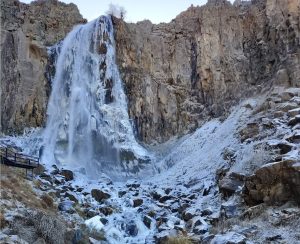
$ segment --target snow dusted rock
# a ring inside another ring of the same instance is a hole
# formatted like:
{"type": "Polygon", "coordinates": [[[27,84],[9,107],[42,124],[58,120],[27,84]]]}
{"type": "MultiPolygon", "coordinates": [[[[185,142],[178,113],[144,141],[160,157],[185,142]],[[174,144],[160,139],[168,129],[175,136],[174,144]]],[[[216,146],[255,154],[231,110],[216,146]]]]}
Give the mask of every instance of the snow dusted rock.
{"type": "Polygon", "coordinates": [[[110,215],[114,212],[113,208],[109,207],[103,207],[99,208],[99,211],[106,216],[110,215]]]}
{"type": "Polygon", "coordinates": [[[291,151],[293,147],[293,144],[290,143],[284,140],[273,140],[268,142],[268,145],[274,148],[274,149],[278,149],[280,150],[280,154],[285,154],[291,151]]]}
{"type": "Polygon", "coordinates": [[[110,194],[109,194],[98,189],[92,189],[91,194],[94,199],[99,202],[101,202],[110,198],[111,197],[110,194]]]}
{"type": "Polygon", "coordinates": [[[245,186],[245,198],[246,202],[250,205],[258,204],[264,202],[268,204],[282,204],[288,201],[294,200],[300,203],[300,163],[293,160],[285,160],[283,161],[267,164],[262,167],[256,171],[254,175],[247,178],[245,186]]]}
{"type": "Polygon", "coordinates": [[[65,193],[65,197],[69,198],[69,200],[74,201],[72,202],[78,203],[78,199],[77,198],[73,193],[67,192],[65,193]]]}
{"type": "Polygon", "coordinates": [[[134,199],[133,202],[133,207],[135,208],[142,205],[143,203],[143,199],[134,199]]]}
{"type": "Polygon", "coordinates": [[[259,125],[256,123],[248,123],[246,127],[242,129],[239,133],[240,133],[241,141],[243,142],[248,139],[251,138],[253,138],[259,134],[259,125]]]}
{"type": "Polygon", "coordinates": [[[96,216],[92,218],[85,221],[85,225],[90,229],[93,230],[100,231],[102,230],[104,226],[102,222],[101,223],[101,218],[100,216],[96,216]]]}
{"type": "Polygon", "coordinates": [[[126,186],[129,188],[136,188],[140,187],[140,183],[138,181],[134,180],[129,180],[126,182],[126,186]]]}
{"type": "Polygon", "coordinates": [[[294,126],[299,123],[300,123],[300,115],[296,115],[296,116],[290,119],[288,123],[289,126],[294,126]]]}
{"type": "Polygon", "coordinates": [[[280,111],[276,111],[274,114],[274,118],[282,118],[285,114],[285,112],[280,111]]]}
{"type": "Polygon", "coordinates": [[[288,116],[292,117],[300,114],[300,108],[296,108],[296,109],[289,110],[287,114],[288,114],[288,116]]]}
{"type": "Polygon", "coordinates": [[[223,178],[219,181],[219,187],[221,194],[222,192],[224,196],[228,197],[234,194],[236,191],[241,190],[242,187],[244,183],[245,176],[241,174],[233,172],[229,173],[231,174],[228,174],[223,178]]]}
{"type": "Polygon", "coordinates": [[[228,233],[221,235],[217,235],[212,239],[210,243],[213,244],[246,244],[246,237],[243,235],[233,232],[228,232],[228,233]]]}
{"type": "Polygon", "coordinates": [[[144,226],[148,226],[146,227],[150,229],[151,227],[152,219],[148,216],[144,216],[143,219],[143,223],[146,225],[144,226]]]}
{"type": "Polygon", "coordinates": [[[285,112],[289,112],[287,111],[292,110],[298,108],[298,104],[291,102],[284,102],[286,103],[281,103],[276,106],[276,110],[277,109],[280,111],[285,112]]]}
{"type": "Polygon", "coordinates": [[[293,88],[289,88],[284,91],[280,94],[281,97],[287,99],[285,100],[289,100],[293,97],[298,96],[300,95],[300,88],[291,87],[293,88]]]}
{"type": "Polygon", "coordinates": [[[291,135],[287,135],[286,140],[291,143],[298,143],[296,144],[300,143],[300,132],[296,132],[291,135]]]}
{"type": "Polygon", "coordinates": [[[64,170],[61,170],[60,174],[64,176],[66,181],[70,181],[74,179],[74,175],[72,171],[70,170],[62,169],[64,170]]]}
{"type": "Polygon", "coordinates": [[[66,201],[61,201],[63,202],[59,203],[58,208],[60,211],[71,213],[75,212],[74,208],[73,210],[74,202],[68,200],[64,200],[66,201]]]}

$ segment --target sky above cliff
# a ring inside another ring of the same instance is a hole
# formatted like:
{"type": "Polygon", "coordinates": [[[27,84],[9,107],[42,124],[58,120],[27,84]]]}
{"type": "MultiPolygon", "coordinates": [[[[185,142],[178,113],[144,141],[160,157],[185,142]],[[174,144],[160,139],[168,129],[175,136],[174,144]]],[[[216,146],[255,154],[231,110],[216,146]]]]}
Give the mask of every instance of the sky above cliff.
{"type": "MultiPolygon", "coordinates": [[[[181,12],[187,9],[192,3],[194,6],[206,4],[207,0],[153,0],[149,1],[123,0],[60,0],[67,3],[72,2],[76,4],[84,18],[87,18],[89,21],[94,19],[103,14],[105,14],[108,9],[110,3],[118,5],[124,7],[127,12],[125,20],[128,22],[134,22],[141,21],[145,19],[149,19],[152,23],[169,22],[177,16],[181,12]]],[[[21,0],[22,2],[29,3],[32,1],[30,0],[21,0]]]]}

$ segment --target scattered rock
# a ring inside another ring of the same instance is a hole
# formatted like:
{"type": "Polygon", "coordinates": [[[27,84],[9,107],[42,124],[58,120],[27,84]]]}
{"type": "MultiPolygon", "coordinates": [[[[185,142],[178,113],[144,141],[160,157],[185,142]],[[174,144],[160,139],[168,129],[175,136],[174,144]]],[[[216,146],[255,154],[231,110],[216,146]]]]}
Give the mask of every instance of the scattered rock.
{"type": "Polygon", "coordinates": [[[105,225],[109,222],[106,218],[100,218],[100,221],[105,225]]]}
{"type": "Polygon", "coordinates": [[[72,202],[78,203],[78,199],[72,194],[68,192],[66,192],[65,195],[65,197],[69,198],[69,200],[74,201],[72,202]]]}
{"type": "Polygon", "coordinates": [[[143,203],[143,199],[134,199],[133,202],[133,207],[137,207],[142,205],[143,203]]]}
{"type": "Polygon", "coordinates": [[[95,216],[99,214],[93,209],[87,209],[86,214],[87,217],[90,218],[94,217],[95,216]]]}
{"type": "Polygon", "coordinates": [[[285,113],[281,111],[278,111],[274,112],[274,117],[277,118],[282,118],[285,114],[285,113]]]}
{"type": "Polygon", "coordinates": [[[129,187],[136,188],[140,187],[140,183],[134,180],[130,180],[128,181],[127,181],[126,185],[129,189],[129,187]]]}
{"type": "Polygon", "coordinates": [[[244,128],[238,133],[240,134],[241,142],[243,142],[248,139],[251,138],[253,138],[259,134],[259,125],[256,123],[248,123],[245,128],[244,128]]]}
{"type": "Polygon", "coordinates": [[[119,191],[118,194],[119,198],[123,197],[127,192],[125,191],[119,191]]]}
{"type": "Polygon", "coordinates": [[[289,110],[287,114],[289,115],[287,116],[293,117],[300,114],[300,108],[295,108],[297,109],[289,110]]]}
{"type": "Polygon", "coordinates": [[[111,215],[113,213],[113,209],[110,207],[103,207],[99,208],[99,211],[106,216],[111,215]]]}
{"type": "Polygon", "coordinates": [[[280,235],[274,235],[276,236],[271,236],[266,238],[266,241],[271,241],[272,242],[280,240],[282,240],[282,236],[280,235]]]}
{"type": "Polygon", "coordinates": [[[208,226],[202,225],[197,225],[199,226],[195,226],[193,229],[193,233],[198,235],[202,235],[208,232],[208,226]]]}
{"type": "Polygon", "coordinates": [[[244,183],[245,176],[241,174],[233,172],[226,174],[226,176],[219,181],[219,187],[220,191],[224,196],[228,197],[234,194],[236,191],[241,190],[242,187],[244,183]]]}
{"type": "Polygon", "coordinates": [[[74,175],[72,171],[71,170],[67,170],[63,169],[64,170],[61,170],[60,174],[64,176],[66,181],[70,181],[74,179],[74,175]]]}
{"type": "Polygon", "coordinates": [[[71,213],[73,213],[76,211],[73,208],[74,203],[72,201],[64,200],[66,201],[61,201],[63,202],[59,203],[58,208],[60,211],[71,213]]]}
{"type": "Polygon", "coordinates": [[[290,119],[288,123],[289,126],[294,126],[299,123],[300,123],[300,115],[296,115],[296,116],[290,119]]]}
{"type": "Polygon", "coordinates": [[[243,235],[239,234],[235,232],[229,232],[221,235],[219,234],[214,237],[211,241],[210,243],[213,244],[246,244],[246,237],[243,235]]]}
{"type": "Polygon", "coordinates": [[[105,200],[109,199],[111,197],[110,194],[109,194],[98,189],[92,189],[91,194],[94,199],[99,202],[103,202],[105,200]]]}
{"type": "Polygon", "coordinates": [[[183,220],[188,221],[194,217],[194,214],[191,212],[187,210],[188,211],[185,211],[182,215],[183,220]]]}
{"type": "Polygon", "coordinates": [[[128,235],[133,236],[137,236],[138,232],[138,229],[136,225],[133,221],[132,221],[128,223],[127,222],[125,231],[128,235]]]}
{"type": "Polygon", "coordinates": [[[143,221],[143,222],[145,225],[145,227],[146,225],[148,229],[149,228],[150,230],[152,221],[150,217],[146,216],[144,216],[143,221]]]}
{"type": "Polygon", "coordinates": [[[280,111],[285,112],[289,112],[287,111],[292,110],[298,108],[298,105],[295,103],[287,102],[285,103],[281,103],[277,105],[276,109],[278,109],[280,111]]]}
{"type": "Polygon", "coordinates": [[[279,149],[280,150],[280,154],[285,154],[291,151],[293,147],[293,144],[290,143],[284,140],[280,140],[282,141],[272,141],[267,144],[269,145],[275,149],[279,149]]]}

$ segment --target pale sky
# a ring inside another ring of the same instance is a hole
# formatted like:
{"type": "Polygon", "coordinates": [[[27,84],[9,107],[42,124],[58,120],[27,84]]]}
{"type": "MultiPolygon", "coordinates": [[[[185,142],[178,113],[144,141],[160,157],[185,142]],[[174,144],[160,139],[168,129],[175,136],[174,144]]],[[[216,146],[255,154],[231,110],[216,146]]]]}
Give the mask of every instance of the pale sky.
{"type": "MultiPolygon", "coordinates": [[[[173,19],[180,13],[188,8],[192,3],[194,6],[206,4],[207,0],[62,0],[63,2],[68,3],[72,2],[76,4],[84,18],[88,19],[89,21],[94,19],[104,14],[108,9],[110,3],[122,6],[126,9],[127,12],[125,20],[128,22],[135,22],[147,19],[154,23],[169,22],[173,19]]],[[[21,2],[30,3],[32,0],[21,0],[21,2]]]]}

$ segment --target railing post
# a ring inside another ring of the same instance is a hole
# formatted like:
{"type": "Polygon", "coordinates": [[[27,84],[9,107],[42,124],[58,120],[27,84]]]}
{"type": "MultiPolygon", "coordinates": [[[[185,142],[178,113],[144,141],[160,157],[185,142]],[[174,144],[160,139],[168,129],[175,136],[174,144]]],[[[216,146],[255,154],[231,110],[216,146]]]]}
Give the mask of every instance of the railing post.
{"type": "Polygon", "coordinates": [[[7,154],[8,150],[6,147],[5,152],[5,156],[7,159],[7,154]]]}
{"type": "Polygon", "coordinates": [[[14,153],[14,160],[16,164],[16,153],[14,153]]]}

